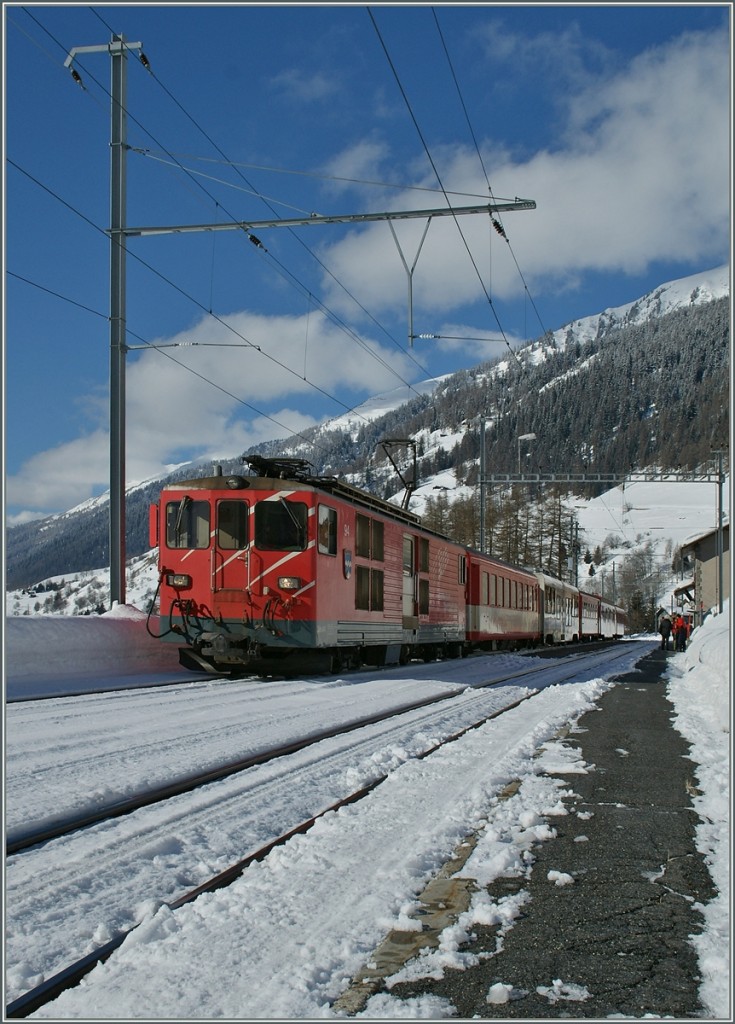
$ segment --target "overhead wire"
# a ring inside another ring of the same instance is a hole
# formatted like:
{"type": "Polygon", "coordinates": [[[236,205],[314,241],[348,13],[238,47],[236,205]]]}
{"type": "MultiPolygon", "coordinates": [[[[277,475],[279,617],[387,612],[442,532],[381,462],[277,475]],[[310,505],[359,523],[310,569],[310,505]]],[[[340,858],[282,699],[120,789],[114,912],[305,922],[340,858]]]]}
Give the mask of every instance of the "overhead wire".
{"type": "MultiPolygon", "coordinates": [[[[445,188],[440,175],[401,81],[382,35],[369,5],[366,9],[370,18],[397,85],[425,152],[430,165],[439,184],[448,206],[451,210],[449,195],[445,188]]],[[[455,214],[453,218],[458,231],[484,294],[492,311],[502,338],[508,350],[522,369],[522,364],[513,350],[509,342],[499,318],[492,299],[487,289],[463,231],[455,214]]]]}
{"type": "MultiPolygon", "coordinates": [[[[435,10],[432,6],[432,12],[441,43],[445,54],[465,118],[485,179],[490,197],[494,200],[493,192],[485,164],[469,115],[442,30],[435,10]]],[[[498,220],[503,228],[502,236],[505,240],[523,284],[525,293],[531,303],[540,325],[543,334],[548,333],[529,290],[528,286],[502,222],[502,218],[498,214],[498,220]]]]}
{"type": "MultiPolygon", "coordinates": [[[[297,437],[328,455],[330,454],[328,449],[290,427],[274,417],[234,394],[190,366],[161,349],[165,347],[149,341],[126,326],[126,335],[141,342],[143,347],[159,353],[185,370],[228,397],[287,432],[293,437],[297,437]]],[[[109,315],[94,309],[19,274],[6,270],[6,274],[54,297],[88,312],[109,322],[109,315]]],[[[208,343],[182,343],[180,347],[206,347],[208,343]]],[[[173,342],[170,347],[179,347],[173,342]]]]}
{"type": "MultiPolygon", "coordinates": [[[[461,198],[480,199],[487,199],[485,194],[461,191],[448,190],[444,193],[441,189],[404,183],[394,183],[371,179],[363,179],[322,173],[314,171],[309,171],[255,164],[242,161],[220,160],[189,153],[172,154],[178,158],[218,164],[231,167],[242,167],[254,170],[267,171],[271,173],[309,177],[324,181],[342,182],[352,184],[385,188],[405,192],[414,191],[425,192],[435,195],[453,195],[461,198]]],[[[152,151],[145,151],[145,155],[155,158],[156,154],[152,151]]]]}
{"type": "MultiPolygon", "coordinates": [[[[348,412],[367,423],[369,421],[357,411],[358,407],[344,402],[308,378],[304,378],[286,364],[257,345],[211,311],[202,303],[146,261],[130,250],[126,250],[130,256],[144,267],[224,326],[238,337],[248,346],[259,352],[288,373],[296,377],[348,412]]],[[[32,174],[13,161],[8,159],[8,162],[46,192],[107,237],[107,232],[92,221],[66,201],[32,174]]],[[[345,327],[338,317],[333,314],[322,304],[325,315],[329,316],[337,326],[347,330],[372,358],[376,359],[408,387],[415,391],[412,386],[401,377],[390,365],[371,349],[355,334],[345,327]]],[[[35,23],[41,27],[63,52],[67,52],[63,46],[38,20],[35,16],[26,11],[35,23]]],[[[85,74],[111,99],[110,93],[102,83],[85,68],[85,74]]],[[[154,138],[151,134],[130,112],[126,111],[128,115],[149,137],[154,138]]],[[[286,274],[306,292],[307,290],[276,260],[282,272],[286,274]]],[[[201,188],[212,202],[217,202],[198,182],[196,184],[201,188]]],[[[237,222],[234,216],[225,211],[233,222],[237,222]]],[[[251,232],[246,232],[251,239],[255,239],[251,232]]],[[[206,379],[202,374],[202,379],[206,379]]]]}
{"type": "MultiPolygon", "coordinates": [[[[205,305],[174,282],[160,271],[131,251],[127,254],[194,304],[245,343],[245,347],[250,348],[257,351],[289,374],[296,377],[300,381],[304,380],[297,372],[253,342],[215,313],[209,313],[205,305]]],[[[107,232],[74,207],[33,175],[10,158],[6,158],[8,163],[22,173],[37,185],[107,238],[107,232]]],[[[355,409],[343,402],[312,381],[305,382],[350,413],[355,409]]],[[[356,413],[360,418],[365,419],[361,414],[356,413]]]]}
{"type": "MultiPolygon", "coordinates": [[[[285,273],[292,281],[296,287],[301,288],[304,293],[309,296],[311,301],[316,301],[326,316],[331,318],[335,324],[348,333],[369,353],[371,357],[376,359],[388,370],[392,373],[400,380],[411,390],[415,391],[412,385],[401,377],[394,368],[384,360],[349,328],[341,319],[337,317],[322,303],[315,299],[312,292],[306,288],[277,260],[270,254],[268,254],[273,262],[280,268],[280,272],[285,273]]],[[[144,260],[132,253],[129,253],[143,266],[150,271],[158,276],[170,286],[176,289],[190,301],[194,302],[202,310],[212,316],[243,341],[247,347],[251,347],[265,355],[283,369],[291,373],[295,373],[288,366],[266,352],[260,346],[256,345],[243,335],[209,310],[191,295],[153,267],[144,260]]],[[[173,95],[152,71],[146,59],[142,64],[163,90],[170,98],[182,111],[204,136],[222,156],[228,164],[237,170],[237,165],[227,160],[226,156],[219,146],[199,124],[188,113],[173,95]]],[[[356,407],[348,405],[305,377],[295,374],[299,379],[304,381],[326,397],[350,412],[355,412],[356,407]]],[[[344,289],[344,285],[340,282],[325,264],[313,253],[311,249],[295,236],[304,247],[323,269],[338,285],[344,289]]],[[[65,53],[67,52],[60,42],[45,28],[37,18],[24,8],[23,9],[32,19],[56,44],[65,53]]],[[[186,176],[187,174],[194,184],[198,184],[194,178],[194,172],[184,167],[172,154],[168,154],[171,156],[174,163],[186,176]]],[[[16,165],[21,172],[26,174],[30,179],[35,181],[39,186],[43,188],[62,202],[65,202],[51,190],[41,183],[22,168],[16,165]]],[[[423,366],[409,353],[392,338],[393,343],[397,345],[403,354],[410,358],[426,373],[430,376],[429,371],[423,366]]],[[[269,206],[269,200],[265,197],[256,189],[252,188],[251,184],[244,176],[239,174],[242,179],[250,188],[254,195],[256,195],[269,206]]],[[[85,68],[85,73],[104,92],[109,96],[110,95],[106,88],[89,72],[85,68]]],[[[128,111],[128,114],[137,126],[148,135],[153,138],[150,132],[132,115],[128,111]]],[[[445,189],[434,167],[437,178],[441,187],[441,191],[449,203],[448,197],[450,193],[445,189]]],[[[93,8],[92,11],[106,27],[112,32],[111,28],[98,13],[93,8]]],[[[212,196],[201,185],[199,186],[210,201],[216,202],[212,196]]],[[[374,317],[371,317],[372,321],[383,331],[385,330],[374,317]]],[[[225,210],[225,213],[235,222],[234,216],[225,210]]],[[[349,296],[360,305],[347,289],[345,290],[349,296]]],[[[252,240],[257,242],[249,232],[246,232],[252,240]]],[[[47,51],[44,51],[49,58],[55,63],[47,51]]],[[[367,310],[360,306],[367,315],[370,316],[367,310]]],[[[96,225],[92,225],[98,230],[103,231],[96,225]]],[[[74,209],[69,204],[65,204],[71,209],[74,209]]],[[[210,382],[213,386],[217,387],[214,382],[210,382]]],[[[425,142],[424,145],[430,158],[425,142]]],[[[102,232],[107,238],[107,232],[102,232]]],[[[201,374],[203,380],[207,380],[201,374]]],[[[391,187],[401,187],[399,186],[388,186],[391,187]]],[[[385,332],[389,338],[391,336],[385,332]]],[[[361,416],[357,412],[356,416],[361,416]]],[[[459,194],[467,194],[465,193],[456,193],[459,194]]],[[[167,152],[164,147],[164,152],[167,152]]]]}
{"type": "MultiPolygon", "coordinates": [[[[293,375],[350,413],[354,413],[356,417],[368,422],[362,414],[357,411],[358,407],[344,402],[308,378],[303,378],[290,367],[251,341],[233,328],[173,281],[129,249],[127,253],[135,259],[143,266],[196,305],[203,311],[212,317],[243,340],[247,346],[251,347],[261,353],[288,373],[293,375]]],[[[346,330],[370,356],[379,362],[399,380],[418,395],[420,394],[409,382],[404,380],[398,372],[372,349],[368,346],[335,315],[325,306],[321,304],[324,312],[341,329],[346,330]]],[[[146,64],[146,69],[163,89],[212,144],[221,152],[214,141],[208,135],[184,109],[173,96],[151,71],[150,65],[146,64]]],[[[13,164],[20,171],[55,198],[63,203],[70,209],[78,213],[74,208],[23,168],[18,165],[13,164]]],[[[309,291],[274,257],[268,253],[268,255],[282,275],[287,276],[291,281],[301,288],[305,294],[309,291]]],[[[29,16],[54,42],[66,55],[67,50],[53,34],[49,32],[35,16],[24,8],[23,9],[29,16]]],[[[126,110],[127,116],[148,136],[160,146],[160,143],[130,111],[126,110]]],[[[85,66],[84,71],[86,76],[92,81],[112,100],[111,93],[85,66]]],[[[191,174],[187,175],[207,197],[212,203],[218,203],[214,198],[191,174]]],[[[221,205],[218,204],[233,223],[239,223],[238,219],[221,205]]],[[[248,237],[267,252],[251,232],[243,228],[248,237]]],[[[113,35],[115,34],[108,24],[95,11],[91,9],[113,35]]],[[[80,214],[85,220],[99,231],[103,230],[87,218],[80,214]]],[[[183,173],[188,174],[187,169],[177,162],[183,173]]],[[[90,93],[85,87],[85,93],[90,93]]],[[[163,147],[164,152],[169,152],[163,147]]],[[[323,268],[329,272],[327,267],[323,268]]]]}
{"type": "MultiPolygon", "coordinates": [[[[277,212],[271,204],[239,170],[238,165],[229,161],[227,155],[210,135],[186,109],[148,65],[146,69],[162,90],[184,115],[233,169],[253,193],[258,196],[267,208],[277,217],[277,212]]],[[[396,341],[384,327],[377,321],[292,228],[286,228],[291,235],[345,293],[380,329],[404,355],[411,359],[424,373],[429,374],[428,369],[422,365],[396,341]]],[[[373,358],[379,359],[384,367],[390,370],[396,378],[418,396],[419,392],[393,368],[379,358],[373,351],[368,349],[373,358]]],[[[288,271],[272,253],[267,253],[271,260],[292,280],[296,280],[295,276],[288,271]]],[[[113,35],[113,30],[94,8],[89,8],[113,35]]],[[[185,169],[165,147],[164,150],[184,171],[185,169]]],[[[233,223],[238,223],[238,218],[225,211],[233,223]]],[[[342,327],[343,322],[338,318],[333,321],[342,327]]],[[[349,331],[351,337],[356,338],[355,332],[349,331]]],[[[151,134],[143,129],[152,138],[151,134]]],[[[321,304],[323,309],[328,308],[321,304]]]]}

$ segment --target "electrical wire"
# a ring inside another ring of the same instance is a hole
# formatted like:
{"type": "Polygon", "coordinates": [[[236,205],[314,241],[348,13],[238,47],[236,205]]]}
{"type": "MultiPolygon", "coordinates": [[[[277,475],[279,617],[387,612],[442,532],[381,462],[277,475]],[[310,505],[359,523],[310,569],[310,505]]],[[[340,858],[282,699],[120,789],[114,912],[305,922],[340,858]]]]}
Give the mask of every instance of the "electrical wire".
{"type": "MultiPolygon", "coordinates": [[[[468,127],[487,185],[490,197],[495,201],[487,170],[473,129],[459,83],[435,10],[432,6],[432,12],[438,32],[468,127]]],[[[525,293],[529,300],[535,312],[543,334],[547,334],[548,330],[544,324],[529,290],[525,279],[509,239],[502,224],[502,219],[498,214],[498,219],[503,229],[502,236],[505,240],[523,284],[525,293]]]]}
{"type": "MultiPolygon", "coordinates": [[[[273,215],[277,217],[276,211],[271,204],[239,170],[238,165],[229,161],[227,156],[218,144],[185,108],[149,66],[148,72],[167,96],[221,156],[236,172],[253,194],[258,196],[273,215]]],[[[404,355],[411,359],[423,373],[430,376],[429,370],[410,355],[364,307],[293,229],[288,227],[290,234],[345,293],[372,320],[404,355]]],[[[417,395],[421,394],[394,369],[383,363],[398,380],[417,395]]],[[[270,257],[293,281],[297,279],[269,252],[270,257]]],[[[163,151],[187,174],[185,169],[164,146],[163,151]]],[[[109,30],[114,32],[94,8],[89,8],[109,30]]],[[[233,223],[239,223],[238,219],[225,210],[227,215],[233,223]]],[[[154,138],[143,126],[139,125],[149,137],[154,138]]],[[[356,338],[354,332],[350,332],[350,337],[356,338]]],[[[342,324],[337,318],[334,323],[342,324]]],[[[378,358],[375,353],[371,353],[374,358],[378,358]]],[[[302,284],[302,289],[306,290],[302,284]]]]}
{"type": "MultiPolygon", "coordinates": [[[[354,331],[349,330],[340,318],[328,311],[327,307],[321,304],[323,311],[329,316],[333,323],[341,329],[346,331],[350,337],[358,343],[369,356],[377,361],[411,391],[418,397],[420,393],[412,384],[404,379],[395,369],[359,338],[354,331]]],[[[259,351],[289,373],[297,377],[344,409],[349,412],[353,412],[360,418],[365,419],[360,414],[356,412],[356,406],[351,406],[326,391],[314,382],[310,380],[302,378],[289,367],[264,351],[261,347],[255,345],[238,332],[234,332],[244,339],[246,343],[259,351]]],[[[235,330],[228,325],[203,305],[144,260],[137,256],[131,251],[128,253],[135,258],[144,266],[186,297],[201,309],[211,315],[230,330],[235,330]]],[[[226,158],[226,156],[208,134],[188,113],[173,95],[152,71],[149,65],[147,65],[147,70],[163,90],[176,105],[197,128],[222,156],[226,158]]],[[[308,294],[308,289],[298,281],[296,277],[287,270],[287,268],[263,247],[251,232],[243,228],[244,233],[261,248],[262,248],[271,261],[282,275],[286,277],[292,284],[298,285],[301,289],[303,294],[308,294]]],[[[209,192],[177,161],[173,158],[172,154],[168,154],[185,174],[187,174],[191,181],[198,186],[211,202],[220,207],[232,223],[239,223],[238,219],[231,213],[219,204],[209,192]]],[[[129,110],[125,110],[127,115],[147,136],[155,141],[158,145],[162,145],[129,110]]],[[[23,8],[32,19],[56,44],[63,52],[67,52],[63,46],[38,20],[35,16],[23,8]]],[[[106,95],[112,99],[111,95],[106,87],[92,74],[85,68],[85,75],[99,87],[106,95]]],[[[340,286],[344,288],[337,279],[305,244],[304,247],[310,254],[340,286]]],[[[114,31],[94,9],[90,9],[113,35],[115,35],[114,31]]],[[[425,367],[421,366],[421,370],[427,375],[430,376],[429,372],[425,367]]],[[[27,175],[33,180],[40,184],[32,175],[27,175]]],[[[46,189],[51,195],[55,195],[52,190],[46,189]]],[[[164,152],[168,153],[164,146],[162,147],[164,152]]],[[[398,346],[401,350],[405,355],[405,350],[398,346]]],[[[270,205],[271,212],[276,213],[270,205]]],[[[421,365],[416,360],[415,360],[417,366],[421,365]]],[[[343,289],[349,294],[348,289],[343,289]]],[[[396,344],[395,339],[390,339],[396,344]]],[[[251,184],[244,178],[247,184],[251,184]]],[[[19,167],[18,170],[24,170],[19,167]]]]}
{"type": "MultiPolygon", "coordinates": [[[[234,168],[240,167],[280,174],[308,177],[323,181],[342,182],[350,184],[385,188],[405,192],[412,191],[425,192],[435,195],[450,195],[462,198],[486,200],[488,195],[468,192],[448,190],[444,192],[440,189],[403,183],[393,183],[370,179],[361,179],[301,170],[254,164],[242,161],[218,160],[189,153],[172,154],[178,158],[217,164],[234,168]]],[[[140,151],[156,159],[156,154],[151,150],[145,151],[140,151]]]]}
{"type": "MultiPolygon", "coordinates": [[[[297,437],[326,455],[330,454],[329,450],[274,417],[234,394],[191,367],[162,350],[165,346],[158,345],[149,341],[126,326],[126,336],[134,338],[142,343],[140,347],[158,352],[166,358],[228,397],[287,432],[289,436],[297,437]]],[[[82,309],[109,322],[108,315],[85,305],[14,272],[6,270],[7,275],[21,281],[58,299],[82,309]]],[[[181,347],[194,347],[208,344],[194,342],[181,347]]]]}
{"type": "MultiPolygon", "coordinates": [[[[451,208],[449,197],[425,139],[412,108],[409,100],[370,7],[366,8],[397,85],[426,154],[427,158],[449,207],[451,208]]],[[[453,217],[454,221],[483,292],[492,311],[502,338],[509,352],[522,370],[523,366],[509,342],[499,318],[492,299],[485,285],[462,229],[456,216],[453,217]]]]}
{"type": "MultiPolygon", "coordinates": [[[[145,261],[134,253],[127,253],[148,270],[166,283],[210,316],[245,343],[244,347],[251,348],[259,352],[272,362],[300,381],[305,380],[297,372],[255,344],[216,314],[210,313],[202,303],[145,261]]],[[[107,232],[92,221],[84,214],[77,210],[69,203],[10,158],[6,158],[9,165],[15,168],[84,221],[98,232],[107,238],[107,232]]],[[[353,413],[367,423],[367,419],[357,412],[355,406],[350,406],[340,400],[312,381],[305,381],[313,388],[348,412],[353,413]]]]}

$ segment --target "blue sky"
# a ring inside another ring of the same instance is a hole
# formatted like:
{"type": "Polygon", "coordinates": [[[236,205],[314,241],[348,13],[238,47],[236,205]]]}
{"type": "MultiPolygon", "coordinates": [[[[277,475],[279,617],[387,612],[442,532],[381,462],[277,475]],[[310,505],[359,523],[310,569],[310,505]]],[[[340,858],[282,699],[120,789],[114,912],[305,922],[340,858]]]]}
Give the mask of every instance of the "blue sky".
{"type": "Polygon", "coordinates": [[[75,84],[63,61],[71,48],[107,44],[113,31],[143,45],[150,73],[132,50],[128,62],[128,225],[200,224],[439,207],[532,198],[538,207],[501,216],[508,241],[494,231],[486,214],[433,219],[422,244],[424,220],[396,224],[397,244],[387,223],[258,229],[259,249],[240,231],[202,232],[129,239],[127,303],[128,343],[168,347],[127,354],[128,481],[147,479],[182,461],[238,454],[260,440],[287,436],[394,387],[412,397],[412,384],[480,362],[574,319],[631,301],[658,285],[730,261],[731,5],[302,5],[3,6],[5,50],[5,394],[6,516],[9,523],[68,508],[108,487],[110,56],[80,53],[73,63],[84,85],[75,84]],[[408,344],[408,278],[400,253],[413,273],[413,331],[441,336],[408,344]]]}

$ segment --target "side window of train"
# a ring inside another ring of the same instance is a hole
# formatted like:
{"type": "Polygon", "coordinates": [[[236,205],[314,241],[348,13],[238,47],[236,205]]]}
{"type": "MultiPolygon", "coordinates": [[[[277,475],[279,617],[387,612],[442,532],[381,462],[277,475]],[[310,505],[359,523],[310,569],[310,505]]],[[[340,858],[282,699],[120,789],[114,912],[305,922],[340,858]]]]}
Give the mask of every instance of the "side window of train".
{"type": "Polygon", "coordinates": [[[210,507],[207,501],[196,501],[186,495],[179,501],[168,503],[166,507],[166,546],[171,549],[184,549],[207,548],[209,544],[210,520],[210,507]]]}
{"type": "Polygon", "coordinates": [[[371,558],[377,561],[384,561],[384,526],[383,522],[358,513],[356,517],[356,530],[355,553],[358,557],[371,558]]]}
{"type": "Polygon", "coordinates": [[[372,569],[365,566],[357,565],[355,572],[355,608],[360,610],[377,611],[384,611],[384,574],[382,570],[372,569]]]}
{"type": "Polygon", "coordinates": [[[370,558],[370,521],[369,517],[358,513],[356,516],[356,525],[355,554],[360,557],[370,558]]]}
{"type": "Polygon", "coordinates": [[[370,610],[370,573],[369,568],[359,565],[355,567],[355,608],[361,610],[370,610]]]}
{"type": "Polygon", "coordinates": [[[430,591],[429,580],[424,578],[420,578],[419,581],[418,596],[419,614],[428,615],[430,610],[430,591]]]}
{"type": "Polygon", "coordinates": [[[466,584],[467,580],[467,569],[466,558],[464,554],[460,554],[458,557],[458,580],[459,584],[466,584]]]}
{"type": "Polygon", "coordinates": [[[337,513],[335,509],[324,505],[319,505],[318,510],[318,551],[321,553],[336,556],[337,552],[337,513]]]}
{"type": "Polygon", "coordinates": [[[217,543],[220,548],[225,549],[240,550],[246,548],[248,543],[248,504],[241,500],[223,500],[217,504],[217,543]]]}
{"type": "Polygon", "coordinates": [[[404,576],[412,576],[414,571],[414,544],[413,537],[409,535],[404,535],[403,540],[403,546],[402,567],[404,576]]]}
{"type": "Polygon", "coordinates": [[[429,573],[429,540],[425,538],[419,538],[419,572],[429,573]]]}
{"type": "Polygon", "coordinates": [[[373,560],[384,561],[384,523],[379,520],[372,520],[372,546],[371,548],[373,560]]]}

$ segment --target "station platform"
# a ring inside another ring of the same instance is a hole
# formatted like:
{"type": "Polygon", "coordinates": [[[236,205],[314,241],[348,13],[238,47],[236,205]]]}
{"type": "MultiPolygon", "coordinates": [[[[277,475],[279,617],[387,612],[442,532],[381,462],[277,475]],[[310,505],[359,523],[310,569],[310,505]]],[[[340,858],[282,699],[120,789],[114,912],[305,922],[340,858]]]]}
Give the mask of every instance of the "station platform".
{"type": "Polygon", "coordinates": [[[584,774],[561,775],[574,795],[563,799],[569,814],[548,819],[558,835],[533,847],[530,877],[497,879],[487,890],[496,899],[524,888],[531,897],[499,945],[497,927],[473,927],[474,941],[462,950],[494,954],[463,970],[445,970],[444,977],[391,985],[390,994],[402,1000],[430,993],[450,1001],[460,1019],[513,1019],[643,1017],[700,1018],[698,962],[689,937],[701,931],[703,922],[697,907],[715,895],[708,869],[695,845],[696,814],[691,803],[695,777],[687,743],[673,725],[673,707],[666,695],[665,665],[672,652],[651,651],[583,716],[564,741],[593,769],[584,774]],[[575,882],[561,887],[549,883],[548,872],[562,868],[575,882]],[[507,986],[507,1001],[487,1002],[492,986],[507,986]]]}

